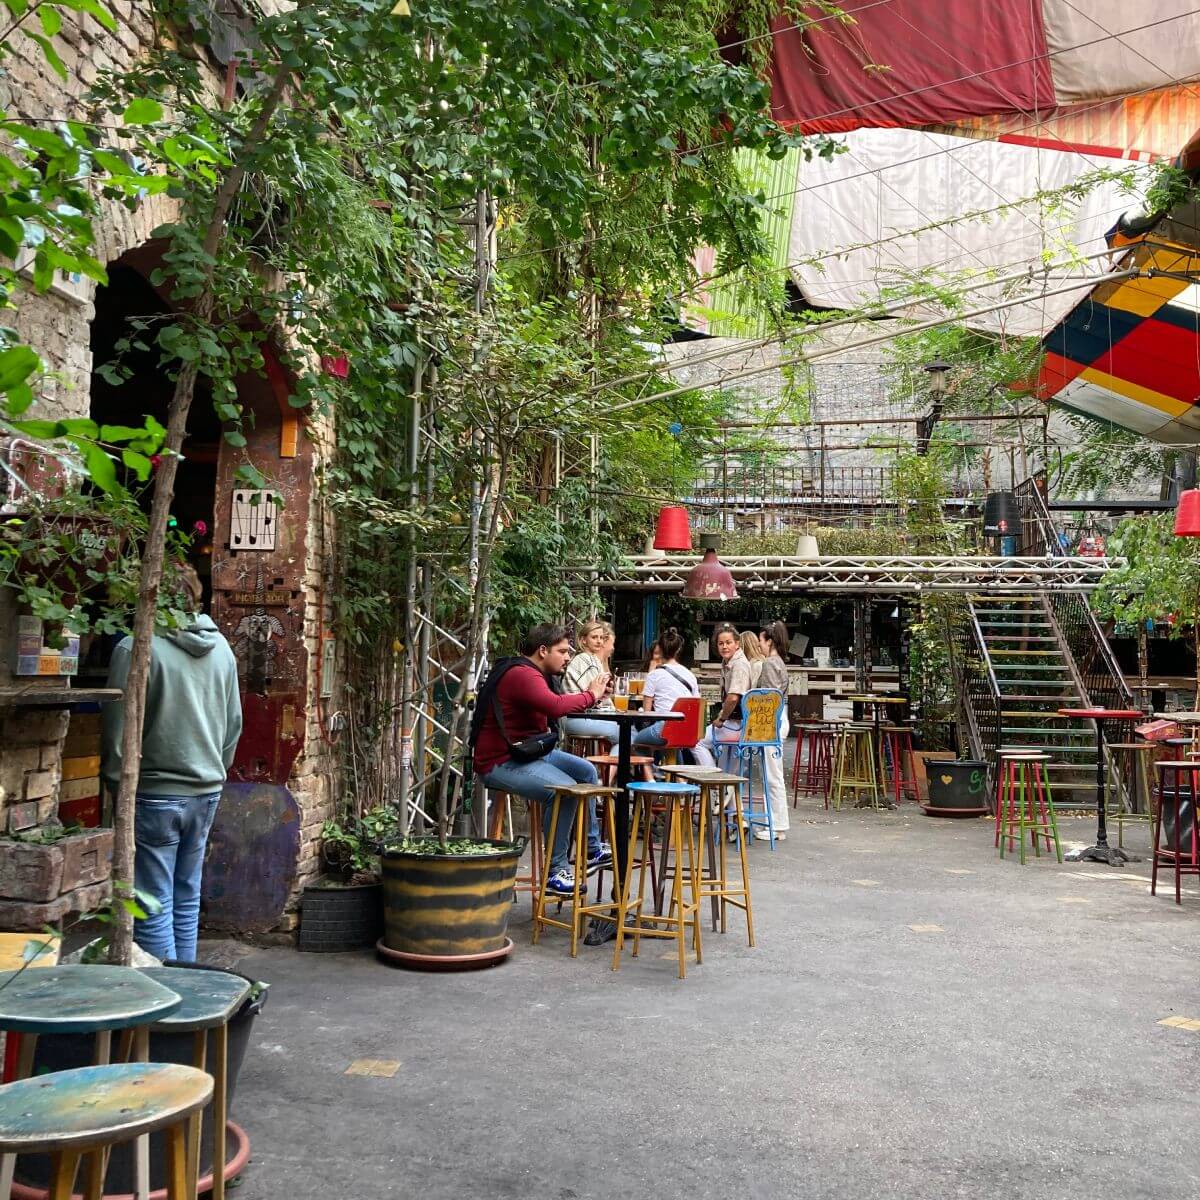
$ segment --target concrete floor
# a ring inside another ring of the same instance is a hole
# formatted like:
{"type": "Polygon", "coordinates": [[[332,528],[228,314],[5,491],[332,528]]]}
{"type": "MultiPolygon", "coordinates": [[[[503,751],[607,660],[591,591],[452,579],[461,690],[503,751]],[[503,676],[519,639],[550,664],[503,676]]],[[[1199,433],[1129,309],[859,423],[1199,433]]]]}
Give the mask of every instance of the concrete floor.
{"type": "MultiPolygon", "coordinates": [[[[1200,1031],[1160,1023],[1168,1017],[1200,1017],[1200,899],[1193,885],[1178,909],[1169,895],[1148,896],[1149,868],[997,861],[988,822],[926,819],[919,811],[826,813],[814,806],[797,811],[789,840],[773,853],[758,845],[751,856],[758,947],[750,949],[741,930],[705,936],[705,961],[680,982],[665,942],[610,973],[608,952],[584,948],[572,962],[560,934],[530,947],[527,898],[513,910],[514,955],[499,968],[468,975],[421,975],[384,967],[369,953],[325,957],[280,950],[255,951],[238,966],[273,985],[243,1072],[234,1114],[252,1136],[253,1157],[236,1194],[240,1200],[419,1197],[423,1200],[645,1198],[1067,1197],[1192,1199],[1200,1185],[1200,1031]],[[399,1063],[391,1078],[345,1074],[360,1058],[399,1063]]],[[[1085,845],[1092,824],[1066,820],[1066,841],[1085,845]]]]}

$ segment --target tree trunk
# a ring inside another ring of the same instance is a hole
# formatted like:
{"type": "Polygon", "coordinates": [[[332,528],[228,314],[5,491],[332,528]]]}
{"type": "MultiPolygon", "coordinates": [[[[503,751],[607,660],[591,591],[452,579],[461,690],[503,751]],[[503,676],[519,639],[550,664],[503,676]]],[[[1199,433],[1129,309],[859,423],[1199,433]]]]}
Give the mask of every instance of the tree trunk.
{"type": "MultiPolygon", "coordinates": [[[[186,364],[180,369],[169,406],[163,457],[155,477],[145,545],[140,568],[139,595],[134,620],[130,663],[123,699],[125,714],[122,744],[122,768],[114,816],[113,894],[116,901],[133,896],[135,849],[135,810],[145,712],[145,703],[165,551],[165,541],[176,473],[198,372],[195,364],[186,364]]],[[[228,212],[246,171],[243,165],[233,163],[218,191],[202,245],[210,263],[215,260],[228,212]]],[[[282,66],[241,148],[242,152],[258,143],[283,97],[289,74],[282,66]]],[[[109,955],[110,963],[128,966],[132,956],[133,915],[124,905],[118,903],[109,955]]],[[[204,285],[193,309],[197,325],[210,321],[215,305],[212,281],[214,267],[206,266],[204,285]]]]}

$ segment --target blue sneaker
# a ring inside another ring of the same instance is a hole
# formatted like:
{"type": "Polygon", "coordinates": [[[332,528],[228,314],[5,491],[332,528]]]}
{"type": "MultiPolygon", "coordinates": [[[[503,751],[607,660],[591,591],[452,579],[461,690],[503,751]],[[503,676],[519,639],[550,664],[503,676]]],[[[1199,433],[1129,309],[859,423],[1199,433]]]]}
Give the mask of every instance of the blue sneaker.
{"type": "Polygon", "coordinates": [[[587,868],[588,875],[596,874],[600,870],[611,866],[613,859],[610,845],[606,843],[601,843],[594,847],[590,847],[588,851],[587,868]]]}
{"type": "Polygon", "coordinates": [[[558,895],[573,895],[575,888],[575,881],[574,874],[569,870],[564,868],[551,874],[546,885],[546,892],[558,895]]]}

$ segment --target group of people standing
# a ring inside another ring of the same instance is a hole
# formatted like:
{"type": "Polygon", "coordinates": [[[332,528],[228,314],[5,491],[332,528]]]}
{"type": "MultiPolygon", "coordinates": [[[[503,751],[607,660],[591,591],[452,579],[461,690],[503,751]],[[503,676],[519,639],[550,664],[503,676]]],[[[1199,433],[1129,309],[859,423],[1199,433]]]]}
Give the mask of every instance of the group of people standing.
{"type": "MultiPolygon", "coordinates": [[[[541,803],[547,816],[555,788],[599,780],[594,764],[557,748],[558,736],[601,738],[616,746],[620,728],[605,714],[613,712],[611,659],[616,635],[610,623],[593,619],[580,627],[577,634],[578,652],[572,647],[566,627],[547,624],[532,628],[522,641],[519,657],[499,660],[480,689],[471,734],[475,772],[487,786],[541,803]]],[[[787,712],[789,634],[783,622],[766,623],[756,635],[725,624],[716,629],[715,648],[721,660],[721,703],[703,737],[691,752],[698,766],[717,766],[741,736],[744,722],[743,698],[754,690],[775,690],[782,694],[781,746],[789,731],[787,712]]],[[[652,645],[644,688],[644,709],[659,715],[671,712],[680,698],[702,694],[695,674],[679,660],[686,642],[674,627],[667,629],[652,645]]],[[[549,890],[564,894],[573,891],[574,875],[567,856],[573,812],[564,813],[548,851],[550,861],[549,890]]],[[[766,751],[766,784],[775,838],[786,839],[789,821],[782,756],[766,751]]],[[[595,813],[589,818],[587,871],[592,872],[611,862],[611,848],[602,842],[595,813]]],[[[635,747],[650,753],[665,745],[661,720],[639,730],[634,736],[635,747]]],[[[768,832],[760,829],[755,836],[766,840],[768,832]]]]}

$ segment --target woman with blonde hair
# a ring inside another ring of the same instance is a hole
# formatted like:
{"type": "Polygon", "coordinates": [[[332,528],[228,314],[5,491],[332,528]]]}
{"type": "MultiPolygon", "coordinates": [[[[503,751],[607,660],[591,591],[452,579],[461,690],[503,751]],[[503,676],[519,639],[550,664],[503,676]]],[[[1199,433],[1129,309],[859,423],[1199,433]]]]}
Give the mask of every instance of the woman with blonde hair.
{"type": "MultiPolygon", "coordinates": [[[[584,622],[579,628],[576,639],[577,652],[569,664],[563,676],[563,691],[568,694],[588,690],[597,678],[611,674],[610,661],[615,645],[615,632],[611,624],[603,620],[594,619],[584,622]]],[[[565,718],[562,723],[562,734],[566,737],[592,737],[608,739],[611,748],[619,742],[619,727],[615,722],[603,720],[599,714],[615,711],[615,706],[607,695],[581,716],[565,718]]]]}
{"type": "Polygon", "coordinates": [[[760,686],[759,682],[764,662],[766,658],[759,637],[751,630],[746,630],[740,634],[739,640],[742,651],[745,655],[750,665],[751,679],[751,685],[756,688],[760,686]]]}

